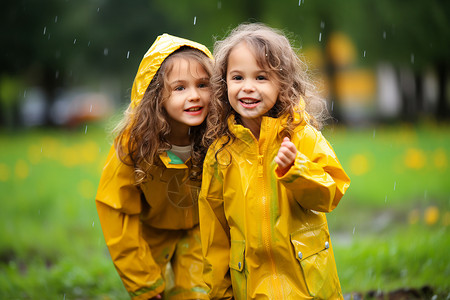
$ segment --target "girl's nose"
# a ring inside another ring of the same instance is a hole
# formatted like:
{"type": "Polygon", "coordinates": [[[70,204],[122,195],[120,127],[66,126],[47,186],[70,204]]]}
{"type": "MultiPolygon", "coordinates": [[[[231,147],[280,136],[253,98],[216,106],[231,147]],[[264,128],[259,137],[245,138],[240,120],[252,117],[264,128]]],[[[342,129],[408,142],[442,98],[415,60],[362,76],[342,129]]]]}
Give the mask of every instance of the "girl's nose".
{"type": "Polygon", "coordinates": [[[255,91],[255,89],[253,83],[249,80],[245,80],[243,86],[243,91],[246,92],[251,92],[255,91]]]}
{"type": "Polygon", "coordinates": [[[188,101],[198,101],[200,98],[200,94],[198,90],[196,89],[198,88],[192,88],[191,92],[188,98],[188,101]]]}

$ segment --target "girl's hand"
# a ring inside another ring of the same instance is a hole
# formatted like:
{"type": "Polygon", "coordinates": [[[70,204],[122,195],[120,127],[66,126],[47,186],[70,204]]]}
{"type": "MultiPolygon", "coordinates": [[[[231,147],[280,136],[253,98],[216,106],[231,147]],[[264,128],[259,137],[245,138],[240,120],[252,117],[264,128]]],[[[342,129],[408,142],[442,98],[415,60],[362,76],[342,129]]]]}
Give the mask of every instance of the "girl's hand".
{"type": "Polygon", "coordinates": [[[151,298],[150,299],[150,300],[157,299],[162,299],[162,296],[159,294],[151,298]]]}
{"type": "Polygon", "coordinates": [[[297,152],[297,150],[295,146],[290,140],[288,137],[285,137],[282,142],[280,148],[276,157],[275,156],[275,161],[278,165],[276,172],[277,172],[278,176],[283,176],[290,168],[293,164],[294,163],[297,152]]]}

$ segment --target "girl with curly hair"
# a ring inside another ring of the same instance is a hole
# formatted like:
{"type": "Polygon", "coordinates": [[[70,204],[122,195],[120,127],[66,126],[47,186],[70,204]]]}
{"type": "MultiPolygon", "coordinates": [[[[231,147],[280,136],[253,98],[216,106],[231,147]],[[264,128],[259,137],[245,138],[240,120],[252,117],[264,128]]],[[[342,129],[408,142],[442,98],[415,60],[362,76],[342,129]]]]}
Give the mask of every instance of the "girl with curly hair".
{"type": "Polygon", "coordinates": [[[202,279],[202,257],[198,222],[199,222],[197,200],[201,182],[202,163],[206,151],[201,142],[205,129],[205,121],[211,96],[210,79],[213,61],[210,51],[202,44],[166,34],[157,38],[144,57],[140,65],[133,85],[130,104],[116,130],[117,134],[103,170],[96,198],[97,209],[104,235],[111,257],[124,285],[132,299],[207,299],[207,289],[202,279]]]}
{"type": "Polygon", "coordinates": [[[202,187],[199,198],[200,229],[204,259],[204,280],[210,289],[209,297],[215,299],[343,299],[338,277],[325,213],[332,211],[338,204],[348,187],[350,182],[330,145],[318,130],[327,113],[324,100],[318,97],[301,61],[283,33],[261,24],[242,24],[236,28],[223,40],[216,42],[214,50],[215,67],[211,80],[214,93],[211,103],[211,110],[207,119],[208,128],[203,141],[210,146],[204,162],[202,187]]]}

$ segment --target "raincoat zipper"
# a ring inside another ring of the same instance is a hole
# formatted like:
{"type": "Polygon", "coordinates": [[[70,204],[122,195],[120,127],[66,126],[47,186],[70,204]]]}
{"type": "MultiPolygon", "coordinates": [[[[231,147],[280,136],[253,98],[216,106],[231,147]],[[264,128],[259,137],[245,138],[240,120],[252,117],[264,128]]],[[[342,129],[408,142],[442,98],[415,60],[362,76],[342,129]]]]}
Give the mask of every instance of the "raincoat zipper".
{"type": "MultiPolygon", "coordinates": [[[[258,176],[262,177],[263,187],[262,206],[263,204],[263,224],[262,228],[263,242],[265,249],[267,255],[271,266],[272,272],[272,279],[274,288],[275,298],[282,300],[282,294],[280,290],[280,286],[278,280],[277,272],[275,262],[273,256],[271,245],[271,241],[270,214],[270,197],[268,196],[266,180],[266,172],[264,172],[264,155],[267,151],[267,145],[268,141],[266,139],[263,144],[262,155],[259,152],[259,145],[258,148],[258,176]]],[[[265,130],[267,136],[271,136],[268,131],[270,130],[270,126],[266,126],[265,130]]]]}

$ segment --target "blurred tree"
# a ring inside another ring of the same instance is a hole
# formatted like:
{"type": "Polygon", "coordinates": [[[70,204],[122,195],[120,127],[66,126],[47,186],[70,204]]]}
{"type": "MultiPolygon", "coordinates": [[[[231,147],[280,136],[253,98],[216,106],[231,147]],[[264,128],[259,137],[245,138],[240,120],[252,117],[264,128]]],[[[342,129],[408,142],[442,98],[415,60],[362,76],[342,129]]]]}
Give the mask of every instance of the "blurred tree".
{"type": "Polygon", "coordinates": [[[0,2],[0,21],[3,45],[0,61],[1,77],[8,77],[27,86],[42,86],[45,90],[49,102],[53,101],[59,89],[87,85],[97,86],[102,81],[115,80],[121,92],[120,99],[128,98],[131,85],[140,60],[157,35],[165,32],[196,40],[206,45],[212,50],[214,38],[222,38],[239,23],[259,21],[288,32],[297,48],[316,48],[326,55],[326,45],[332,33],[337,31],[345,32],[355,44],[357,63],[375,66],[380,60],[389,61],[398,68],[404,67],[413,69],[418,76],[431,64],[439,76],[440,88],[438,113],[449,116],[445,90],[450,66],[450,58],[447,54],[446,44],[450,44],[450,2],[443,0],[380,1],[358,0],[339,1],[335,0],[256,1],[220,0],[167,1],[163,0],[137,0],[130,2],[115,0],[83,0],[71,1],[49,0],[42,2],[26,0],[0,2]]]}

